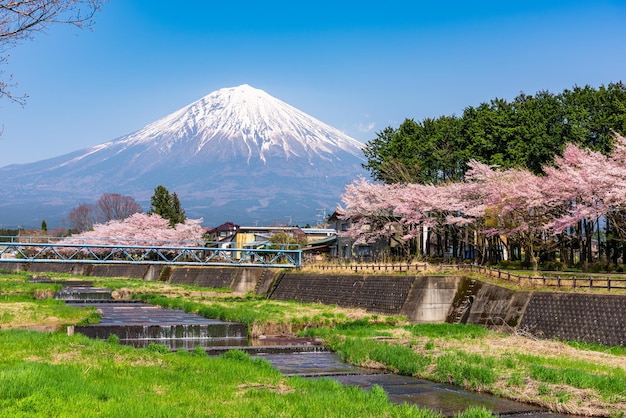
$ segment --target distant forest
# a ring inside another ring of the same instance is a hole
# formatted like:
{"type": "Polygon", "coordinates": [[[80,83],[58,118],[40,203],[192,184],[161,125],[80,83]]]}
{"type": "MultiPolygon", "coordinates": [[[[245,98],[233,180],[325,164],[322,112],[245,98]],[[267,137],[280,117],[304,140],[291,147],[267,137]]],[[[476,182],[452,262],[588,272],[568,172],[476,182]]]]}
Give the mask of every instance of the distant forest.
{"type": "Polygon", "coordinates": [[[389,127],[377,133],[377,137],[366,144],[364,152],[367,162],[362,166],[371,173],[373,179],[389,184],[398,183],[437,184],[441,182],[462,180],[467,169],[467,163],[472,159],[501,168],[526,168],[539,175],[544,165],[550,164],[556,155],[561,155],[566,143],[572,143],[607,154],[611,152],[615,131],[626,136],[626,85],[619,82],[596,88],[588,86],[568,89],[557,95],[543,90],[534,95],[520,94],[511,102],[497,98],[476,107],[466,107],[461,116],[442,116],[435,119],[427,118],[421,121],[407,119],[397,128],[389,127]]]}

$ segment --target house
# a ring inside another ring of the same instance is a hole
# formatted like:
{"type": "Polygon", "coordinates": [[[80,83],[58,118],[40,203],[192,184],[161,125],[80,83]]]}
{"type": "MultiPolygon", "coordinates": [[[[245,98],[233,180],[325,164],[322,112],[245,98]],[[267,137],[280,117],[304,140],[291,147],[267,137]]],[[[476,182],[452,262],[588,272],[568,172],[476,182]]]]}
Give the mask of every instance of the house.
{"type": "Polygon", "coordinates": [[[331,225],[337,232],[337,238],[334,244],[330,249],[330,257],[339,260],[348,260],[357,259],[365,261],[369,261],[375,259],[381,259],[394,255],[402,249],[402,241],[400,232],[394,234],[389,238],[382,238],[373,243],[357,244],[354,239],[346,235],[351,226],[351,221],[340,219],[335,211],[329,218],[331,225]]]}
{"type": "Polygon", "coordinates": [[[285,241],[294,242],[303,242],[307,236],[299,227],[287,226],[268,227],[250,226],[240,226],[231,222],[227,222],[223,224],[208,230],[206,234],[207,238],[207,246],[216,246],[220,248],[262,248],[270,242],[272,236],[279,234],[285,234],[285,241]]]}
{"type": "Polygon", "coordinates": [[[305,235],[307,244],[303,249],[304,252],[312,258],[321,258],[322,254],[331,255],[332,249],[336,246],[337,236],[337,231],[333,228],[301,228],[305,235]]]}
{"type": "Polygon", "coordinates": [[[241,226],[235,224],[231,222],[227,222],[212,229],[207,230],[206,235],[206,244],[208,247],[225,248],[231,248],[231,244],[235,238],[241,226]]]}

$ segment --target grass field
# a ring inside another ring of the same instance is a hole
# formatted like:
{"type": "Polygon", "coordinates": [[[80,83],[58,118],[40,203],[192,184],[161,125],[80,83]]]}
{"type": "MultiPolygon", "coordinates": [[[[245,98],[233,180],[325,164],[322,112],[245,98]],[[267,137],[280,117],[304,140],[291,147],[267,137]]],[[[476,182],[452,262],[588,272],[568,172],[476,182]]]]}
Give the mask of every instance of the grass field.
{"type": "MultiPolygon", "coordinates": [[[[73,308],[50,299],[55,285],[29,284],[25,273],[0,276],[0,416],[301,416],[439,416],[431,411],[420,411],[415,407],[391,405],[378,387],[368,392],[324,380],[318,382],[284,377],[267,363],[249,357],[241,352],[230,352],[221,358],[207,358],[200,350],[190,353],[168,353],[161,345],[139,350],[121,346],[114,341],[92,341],[80,336],[67,336],[63,331],[67,325],[97,321],[98,317],[94,310],[73,308]]],[[[623,417],[626,410],[626,353],[623,347],[608,347],[537,340],[519,335],[497,334],[476,326],[443,324],[410,325],[401,318],[370,314],[362,310],[270,300],[252,294],[237,296],[228,292],[128,279],[90,278],[97,287],[111,287],[116,295],[137,298],[215,318],[245,322],[254,334],[296,334],[320,338],[347,361],[363,366],[450,383],[512,399],[543,405],[554,411],[593,416],[623,417]]],[[[474,417],[491,416],[487,411],[471,410],[461,416],[474,417]]]]}

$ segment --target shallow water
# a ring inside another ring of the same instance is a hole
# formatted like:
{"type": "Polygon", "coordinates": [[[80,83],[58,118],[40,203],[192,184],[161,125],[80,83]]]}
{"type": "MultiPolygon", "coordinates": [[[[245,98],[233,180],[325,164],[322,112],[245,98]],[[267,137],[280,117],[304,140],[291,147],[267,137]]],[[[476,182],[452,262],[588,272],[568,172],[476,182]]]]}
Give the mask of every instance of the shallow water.
{"type": "Polygon", "coordinates": [[[331,378],[343,384],[357,386],[368,390],[375,385],[382,387],[388,394],[390,401],[398,403],[408,403],[439,411],[447,418],[472,406],[483,407],[503,417],[519,418],[524,417],[545,417],[560,418],[564,417],[573,418],[573,416],[553,414],[543,408],[504,399],[493,396],[472,392],[450,385],[440,384],[417,378],[377,372],[344,363],[336,354],[329,352],[311,352],[305,353],[259,354],[255,357],[266,359],[287,376],[300,376],[312,378],[331,378]]]}
{"type": "MultiPolygon", "coordinates": [[[[172,309],[163,309],[152,305],[130,301],[89,301],[82,304],[95,306],[103,314],[100,324],[76,328],[76,330],[94,338],[107,338],[110,332],[118,335],[121,343],[138,347],[145,347],[152,343],[164,345],[173,350],[191,350],[200,346],[211,354],[218,354],[233,348],[248,351],[253,356],[267,360],[287,376],[300,376],[310,378],[331,378],[343,384],[369,389],[376,385],[382,387],[388,394],[390,401],[400,403],[404,402],[439,411],[447,418],[472,406],[483,407],[501,416],[514,418],[531,417],[573,418],[575,416],[553,414],[541,408],[488,395],[468,391],[454,386],[435,383],[421,379],[378,372],[345,363],[336,355],[312,339],[284,338],[267,338],[260,340],[248,340],[244,325],[214,320],[172,309]]],[[[74,305],[82,302],[67,301],[74,305]]]]}

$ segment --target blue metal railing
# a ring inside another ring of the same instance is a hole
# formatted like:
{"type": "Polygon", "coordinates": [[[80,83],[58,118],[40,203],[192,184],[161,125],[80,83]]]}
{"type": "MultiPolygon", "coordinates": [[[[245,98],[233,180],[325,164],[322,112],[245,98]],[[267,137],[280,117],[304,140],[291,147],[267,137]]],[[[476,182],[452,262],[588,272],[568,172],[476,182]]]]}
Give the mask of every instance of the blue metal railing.
{"type": "Polygon", "coordinates": [[[41,263],[46,262],[67,263],[114,264],[153,264],[207,266],[237,266],[291,268],[302,266],[302,251],[298,246],[290,245],[277,245],[277,248],[265,249],[243,248],[222,248],[174,246],[118,245],[20,242],[12,240],[0,243],[0,263],[41,263]]]}

